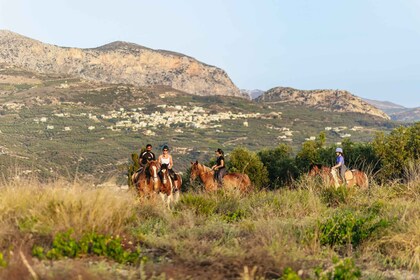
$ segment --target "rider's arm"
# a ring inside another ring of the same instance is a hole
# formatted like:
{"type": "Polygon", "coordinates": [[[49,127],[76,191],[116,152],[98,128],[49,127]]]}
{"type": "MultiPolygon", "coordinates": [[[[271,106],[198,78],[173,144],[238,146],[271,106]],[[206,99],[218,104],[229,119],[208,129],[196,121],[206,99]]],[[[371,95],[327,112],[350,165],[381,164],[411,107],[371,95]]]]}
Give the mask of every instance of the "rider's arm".
{"type": "Polygon", "coordinates": [[[169,167],[167,168],[171,169],[173,166],[173,162],[172,157],[173,156],[169,155],[169,167]]]}
{"type": "Polygon", "coordinates": [[[214,169],[216,170],[221,168],[224,167],[224,161],[222,158],[221,161],[220,165],[215,165],[211,168],[214,169]]]}
{"type": "Polygon", "coordinates": [[[342,161],[339,161],[337,164],[332,167],[334,169],[340,167],[342,165],[342,161]]]}

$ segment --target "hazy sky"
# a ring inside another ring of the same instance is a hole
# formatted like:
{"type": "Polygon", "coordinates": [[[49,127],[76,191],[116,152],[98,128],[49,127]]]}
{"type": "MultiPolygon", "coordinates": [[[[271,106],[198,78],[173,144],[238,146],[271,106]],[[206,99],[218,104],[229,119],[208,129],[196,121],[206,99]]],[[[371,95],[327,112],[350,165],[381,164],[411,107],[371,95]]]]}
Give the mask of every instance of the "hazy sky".
{"type": "Polygon", "coordinates": [[[264,1],[228,0],[203,1],[199,0],[147,0],[122,0],[116,1],[92,0],[0,0],[0,29],[7,29],[43,42],[62,46],[88,48],[95,47],[117,40],[127,41],[155,49],[171,50],[191,56],[201,61],[224,69],[239,88],[267,90],[277,86],[287,86],[302,89],[345,89],[358,96],[378,100],[386,100],[408,107],[420,107],[420,0],[268,0],[264,1]]]}

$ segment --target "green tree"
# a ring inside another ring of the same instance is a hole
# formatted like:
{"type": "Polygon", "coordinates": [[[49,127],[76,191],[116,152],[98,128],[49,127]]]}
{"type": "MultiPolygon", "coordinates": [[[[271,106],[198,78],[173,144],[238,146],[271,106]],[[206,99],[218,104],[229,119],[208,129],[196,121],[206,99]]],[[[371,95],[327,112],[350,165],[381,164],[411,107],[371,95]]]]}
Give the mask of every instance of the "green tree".
{"type": "Polygon", "coordinates": [[[230,153],[229,158],[226,162],[230,172],[235,172],[246,173],[256,188],[266,187],[269,181],[268,172],[266,168],[256,153],[250,151],[244,148],[236,148],[230,153]]]}
{"type": "Polygon", "coordinates": [[[409,127],[399,127],[395,129],[387,136],[382,133],[377,134],[373,142],[373,148],[381,163],[380,179],[393,179],[402,178],[405,168],[408,166],[409,162],[415,162],[419,160],[420,142],[420,121],[409,127]]]}
{"type": "Polygon", "coordinates": [[[137,153],[132,153],[131,156],[131,164],[129,164],[127,172],[127,183],[129,187],[130,188],[134,187],[133,183],[131,178],[134,173],[140,168],[140,165],[138,160],[139,156],[137,153]]]}
{"type": "Polygon", "coordinates": [[[291,183],[292,179],[296,178],[299,173],[294,160],[291,156],[291,148],[285,144],[281,144],[273,149],[264,149],[257,154],[268,171],[268,176],[270,184],[270,188],[274,189],[286,184],[291,183]]]}

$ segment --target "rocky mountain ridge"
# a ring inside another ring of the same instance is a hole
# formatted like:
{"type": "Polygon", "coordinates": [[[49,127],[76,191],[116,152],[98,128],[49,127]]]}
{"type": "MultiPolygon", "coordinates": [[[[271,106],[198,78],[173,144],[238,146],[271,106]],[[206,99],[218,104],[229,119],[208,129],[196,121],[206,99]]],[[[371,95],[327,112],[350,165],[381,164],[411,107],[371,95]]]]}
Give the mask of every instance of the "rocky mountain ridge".
{"type": "Polygon", "coordinates": [[[219,95],[244,97],[222,69],[205,64],[189,56],[169,51],[155,50],[127,42],[114,42],[97,48],[87,49],[61,47],[40,42],[6,30],[0,30],[0,62],[40,73],[47,73],[69,75],[89,80],[112,83],[132,84],[138,86],[147,86],[164,85],[188,93],[198,95],[219,95]]]}
{"type": "Polygon", "coordinates": [[[276,87],[267,91],[256,99],[254,99],[258,102],[285,103],[290,103],[319,109],[324,111],[343,112],[350,112],[367,114],[385,119],[390,119],[390,117],[382,111],[364,101],[360,98],[351,94],[350,92],[342,90],[332,90],[328,89],[320,90],[301,90],[288,87],[276,87]]]}

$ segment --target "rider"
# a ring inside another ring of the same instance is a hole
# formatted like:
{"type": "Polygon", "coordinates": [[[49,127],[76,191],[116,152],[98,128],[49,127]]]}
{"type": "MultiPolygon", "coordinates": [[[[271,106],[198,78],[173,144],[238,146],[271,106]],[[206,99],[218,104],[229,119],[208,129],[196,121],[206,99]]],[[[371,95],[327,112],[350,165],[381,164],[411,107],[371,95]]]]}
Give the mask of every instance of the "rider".
{"type": "Polygon", "coordinates": [[[147,162],[152,160],[156,160],[156,156],[155,155],[152,151],[152,146],[151,144],[147,144],[146,146],[146,150],[142,153],[140,154],[139,158],[138,162],[139,160],[140,167],[138,171],[136,171],[140,173],[143,169],[145,165],[146,167],[147,162]]]}
{"type": "Polygon", "coordinates": [[[225,161],[224,156],[224,152],[219,147],[215,152],[217,157],[216,164],[212,166],[211,170],[215,170],[214,177],[215,180],[217,180],[219,187],[222,185],[222,179],[223,177],[226,173],[225,161]]]}
{"type": "MultiPolygon", "coordinates": [[[[162,149],[162,153],[158,158],[158,160],[161,165],[163,164],[167,164],[169,175],[172,179],[174,181],[178,180],[178,179],[175,173],[172,168],[173,166],[173,162],[172,157],[169,153],[169,147],[166,145],[164,145],[162,149]]],[[[160,170],[158,174],[161,180],[163,180],[162,176],[164,176],[160,170]]]]}
{"type": "Polygon", "coordinates": [[[336,148],[335,153],[336,151],[336,165],[335,165],[331,168],[334,169],[340,168],[340,172],[338,172],[338,173],[341,178],[341,180],[345,186],[346,184],[345,173],[346,169],[345,162],[344,163],[343,149],[341,148],[336,148]]]}

